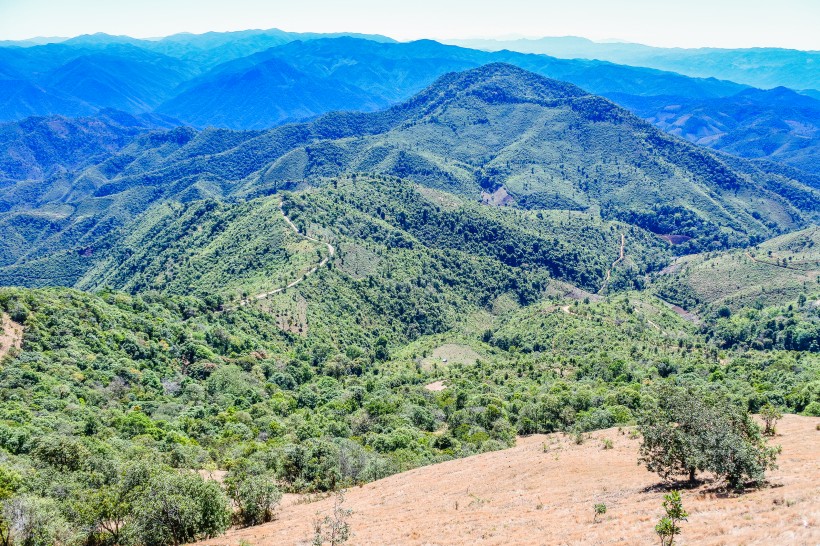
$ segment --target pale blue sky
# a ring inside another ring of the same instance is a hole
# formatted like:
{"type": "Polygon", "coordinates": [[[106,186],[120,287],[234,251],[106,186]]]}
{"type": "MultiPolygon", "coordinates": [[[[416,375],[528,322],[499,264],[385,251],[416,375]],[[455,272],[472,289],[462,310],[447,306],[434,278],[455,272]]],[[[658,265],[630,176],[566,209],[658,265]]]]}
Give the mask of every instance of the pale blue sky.
{"type": "Polygon", "coordinates": [[[21,39],[36,36],[70,36],[98,32],[144,37],[162,36],[179,32],[202,32],[274,27],[292,31],[381,33],[402,40],[422,38],[464,38],[520,36],[531,37],[573,35],[599,39],[616,38],[653,45],[690,47],[703,46],[733,47],[774,46],[820,50],[820,0],[419,0],[65,0],[0,0],[0,39],[21,39]]]}

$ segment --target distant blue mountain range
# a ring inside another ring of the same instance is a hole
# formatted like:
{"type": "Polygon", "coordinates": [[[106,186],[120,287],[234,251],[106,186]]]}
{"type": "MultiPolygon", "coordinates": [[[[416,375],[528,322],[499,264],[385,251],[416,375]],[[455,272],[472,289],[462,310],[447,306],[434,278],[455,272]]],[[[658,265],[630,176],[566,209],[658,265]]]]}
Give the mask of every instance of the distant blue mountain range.
{"type": "MultiPolygon", "coordinates": [[[[820,92],[805,89],[802,96],[788,90],[758,91],[745,84],[728,81],[730,75],[743,82],[755,81],[752,68],[745,76],[738,62],[727,62],[725,73],[715,67],[718,58],[759,59],[747,66],[761,67],[763,56],[801,73],[804,80],[789,80],[800,86],[810,85],[816,69],[798,70],[801,60],[812,59],[812,53],[777,50],[697,50],[699,55],[709,55],[712,68],[699,74],[717,77],[693,77],[642,66],[629,66],[601,60],[561,59],[543,54],[473,49],[424,40],[400,44],[384,36],[304,34],[270,30],[179,35],[153,40],[98,34],[47,43],[36,41],[9,43],[0,48],[0,121],[11,122],[34,116],[86,117],[114,109],[133,115],[155,113],[182,126],[264,129],[291,122],[308,120],[333,110],[376,111],[407,99],[446,73],[465,70],[495,62],[508,63],[554,79],[570,82],[629,108],[651,122],[690,141],[746,157],[774,159],[810,171],[818,166],[817,128],[820,124],[820,92]]],[[[594,56],[603,51],[638,64],[646,59],[672,58],[672,52],[633,44],[598,44],[582,40],[546,40],[531,42],[475,42],[474,46],[497,50],[503,45],[536,52],[550,48],[561,56],[594,56]]],[[[678,59],[694,59],[692,50],[675,50],[678,59]]],[[[767,82],[786,77],[770,71],[767,82]]]]}

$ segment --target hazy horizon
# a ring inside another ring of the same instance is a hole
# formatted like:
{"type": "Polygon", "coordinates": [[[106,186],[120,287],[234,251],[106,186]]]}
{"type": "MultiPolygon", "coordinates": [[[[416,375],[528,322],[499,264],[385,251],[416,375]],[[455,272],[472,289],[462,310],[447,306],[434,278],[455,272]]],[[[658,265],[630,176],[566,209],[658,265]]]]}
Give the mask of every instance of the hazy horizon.
{"type": "Polygon", "coordinates": [[[0,40],[28,40],[45,37],[54,39],[101,33],[147,39],[183,33],[195,34],[276,28],[290,32],[381,34],[403,42],[426,38],[441,41],[472,39],[536,39],[546,37],[582,37],[598,42],[614,41],[661,47],[705,47],[728,48],[773,47],[803,50],[820,50],[820,3],[809,0],[783,0],[777,3],[761,0],[697,0],[681,1],[631,0],[615,3],[605,0],[585,0],[572,5],[550,0],[533,5],[529,0],[509,0],[502,6],[487,0],[417,1],[411,4],[392,1],[352,0],[342,7],[331,0],[307,0],[297,5],[279,0],[235,0],[228,5],[216,0],[181,0],[171,3],[160,0],[132,1],[79,0],[69,4],[52,0],[0,0],[0,40]]]}

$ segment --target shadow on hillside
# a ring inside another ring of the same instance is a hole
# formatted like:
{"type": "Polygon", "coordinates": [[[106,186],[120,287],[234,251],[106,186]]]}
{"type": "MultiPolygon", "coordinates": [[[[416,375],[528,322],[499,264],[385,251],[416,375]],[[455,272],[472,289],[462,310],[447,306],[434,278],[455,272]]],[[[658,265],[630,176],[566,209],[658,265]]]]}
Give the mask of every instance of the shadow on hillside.
{"type": "Polygon", "coordinates": [[[699,497],[725,498],[735,498],[761,489],[778,488],[783,487],[783,483],[774,483],[766,481],[762,484],[758,484],[754,482],[745,482],[742,488],[732,488],[726,481],[713,478],[705,478],[692,481],[687,480],[679,480],[663,481],[646,487],[642,489],[642,493],[658,493],[667,492],[675,490],[684,491],[692,491],[696,490],[699,497]]]}

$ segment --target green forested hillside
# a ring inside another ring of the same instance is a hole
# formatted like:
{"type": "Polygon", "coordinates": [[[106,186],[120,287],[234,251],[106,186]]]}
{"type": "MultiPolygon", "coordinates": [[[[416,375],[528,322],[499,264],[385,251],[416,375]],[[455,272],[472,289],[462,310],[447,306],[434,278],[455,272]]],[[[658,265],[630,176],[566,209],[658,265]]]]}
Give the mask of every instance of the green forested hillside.
{"type": "MultiPolygon", "coordinates": [[[[820,395],[816,388],[818,357],[781,351],[721,352],[659,301],[636,294],[586,302],[558,299],[517,310],[518,302],[485,306],[485,321],[433,335],[420,335],[406,346],[401,338],[355,336],[357,325],[334,317],[338,330],[330,337],[318,321],[299,334],[275,327],[274,312],[261,305],[221,311],[212,303],[188,297],[130,296],[110,291],[92,295],[65,289],[31,290],[1,289],[0,309],[26,328],[22,350],[12,350],[0,367],[0,467],[4,497],[24,498],[23,506],[48,506],[52,515],[42,532],[87,543],[114,541],[108,519],[113,501],[123,538],[148,543],[145,524],[156,485],[177,475],[173,469],[226,469],[229,479],[246,480],[259,475],[293,491],[323,490],[374,479],[411,467],[509,445],[515,434],[566,429],[582,431],[631,422],[642,406],[645,386],[666,377],[724,392],[753,411],[769,401],[795,411],[820,412],[820,395]],[[446,388],[434,392],[424,386],[441,380],[446,388]]],[[[328,272],[312,280],[329,284],[314,289],[341,292],[328,272]]],[[[398,286],[386,281],[373,286],[385,298],[398,286]]],[[[306,288],[302,298],[315,294],[306,288]]]]}
{"type": "Polygon", "coordinates": [[[797,181],[784,172],[765,170],[741,160],[725,158],[666,135],[604,99],[588,94],[572,85],[547,79],[508,65],[496,64],[462,73],[447,75],[406,103],[372,114],[339,113],[326,115],[312,123],[286,126],[265,132],[201,131],[183,128],[141,136],[98,165],[50,179],[41,184],[14,183],[5,190],[7,212],[0,214],[7,241],[0,255],[0,276],[5,284],[74,284],[94,262],[73,258],[73,251],[104,253],[121,227],[130,232],[129,222],[158,202],[254,197],[307,184],[322,186],[330,177],[355,173],[383,173],[468,197],[506,203],[523,209],[572,210],[598,209],[604,218],[622,220],[659,234],[676,236],[678,253],[756,243],[772,235],[801,227],[817,215],[817,193],[809,180],[797,181]],[[69,270],[70,275],[47,272],[69,270]]]}
{"type": "Polygon", "coordinates": [[[657,276],[652,285],[654,292],[689,309],[695,310],[707,319],[706,329],[714,336],[714,342],[721,347],[768,349],[784,349],[816,352],[820,351],[820,257],[817,250],[820,239],[817,226],[772,239],[750,248],[730,252],[710,253],[679,258],[657,276]]]}

